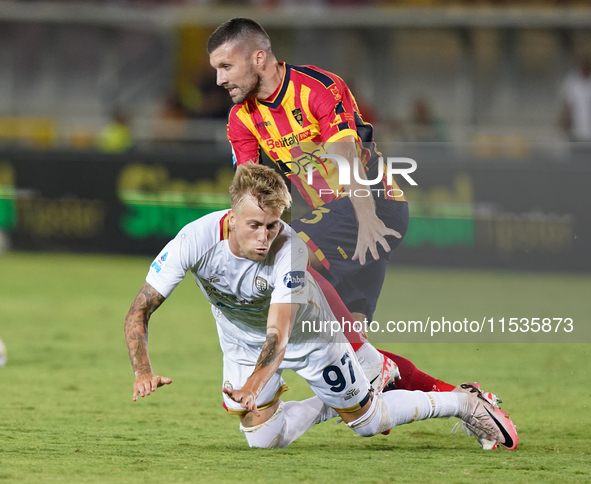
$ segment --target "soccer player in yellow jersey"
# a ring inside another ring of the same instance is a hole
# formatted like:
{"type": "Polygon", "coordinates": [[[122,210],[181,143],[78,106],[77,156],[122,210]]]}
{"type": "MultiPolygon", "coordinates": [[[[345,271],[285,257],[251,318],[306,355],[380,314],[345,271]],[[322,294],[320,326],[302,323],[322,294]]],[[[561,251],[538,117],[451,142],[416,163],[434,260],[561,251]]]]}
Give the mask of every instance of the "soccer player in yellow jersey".
{"type": "MultiPolygon", "coordinates": [[[[252,19],[236,18],[221,25],[211,36],[207,45],[211,65],[217,71],[217,84],[226,89],[235,104],[229,113],[228,130],[235,166],[260,161],[262,149],[298,190],[312,211],[290,224],[307,245],[312,273],[321,286],[334,314],[339,318],[371,321],[384,280],[392,249],[398,246],[408,227],[409,217],[407,200],[393,181],[386,178],[382,159],[375,146],[372,126],[364,123],[354,98],[344,81],[336,75],[313,66],[297,66],[278,61],[272,52],[270,38],[261,26],[252,19]],[[347,160],[349,176],[342,176],[339,160],[347,160]],[[357,157],[361,163],[352,162],[357,157]]],[[[455,387],[422,372],[407,359],[384,351],[377,352],[366,340],[356,340],[348,335],[366,374],[378,392],[392,382],[399,369],[401,378],[395,381],[396,388],[427,391],[450,391],[455,387]]]]}

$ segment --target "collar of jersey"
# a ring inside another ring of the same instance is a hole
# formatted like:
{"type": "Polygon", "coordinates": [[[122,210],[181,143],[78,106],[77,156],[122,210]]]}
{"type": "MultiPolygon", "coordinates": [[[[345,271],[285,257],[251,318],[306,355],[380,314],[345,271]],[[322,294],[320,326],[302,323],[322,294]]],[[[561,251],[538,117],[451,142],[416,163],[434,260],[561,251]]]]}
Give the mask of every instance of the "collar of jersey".
{"type": "Polygon", "coordinates": [[[261,104],[269,108],[274,109],[280,106],[282,102],[288,87],[290,81],[290,77],[291,67],[288,63],[282,62],[284,66],[284,71],[283,78],[277,93],[272,101],[268,101],[256,100],[261,104]]]}

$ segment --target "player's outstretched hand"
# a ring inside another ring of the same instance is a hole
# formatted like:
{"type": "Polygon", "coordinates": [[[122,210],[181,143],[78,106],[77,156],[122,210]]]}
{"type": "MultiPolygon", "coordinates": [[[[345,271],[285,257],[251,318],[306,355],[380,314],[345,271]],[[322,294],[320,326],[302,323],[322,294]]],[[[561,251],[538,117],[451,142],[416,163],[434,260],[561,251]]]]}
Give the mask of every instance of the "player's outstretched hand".
{"type": "Polygon", "coordinates": [[[249,411],[253,412],[257,417],[261,416],[256,404],[256,397],[253,392],[243,389],[238,390],[222,387],[222,392],[226,394],[230,398],[236,402],[241,404],[242,407],[249,411]]]}
{"type": "Polygon", "coordinates": [[[393,236],[399,239],[403,236],[398,232],[385,226],[383,222],[374,214],[373,216],[365,217],[359,220],[359,229],[356,250],[351,260],[359,260],[361,266],[365,264],[368,249],[375,260],[379,259],[377,244],[380,243],[386,252],[390,252],[391,248],[385,238],[388,235],[393,236]]]}
{"type": "Polygon", "coordinates": [[[133,388],[133,401],[137,401],[138,397],[139,396],[143,397],[155,391],[158,387],[172,383],[173,380],[169,378],[156,375],[151,373],[147,373],[136,378],[133,388]]]}

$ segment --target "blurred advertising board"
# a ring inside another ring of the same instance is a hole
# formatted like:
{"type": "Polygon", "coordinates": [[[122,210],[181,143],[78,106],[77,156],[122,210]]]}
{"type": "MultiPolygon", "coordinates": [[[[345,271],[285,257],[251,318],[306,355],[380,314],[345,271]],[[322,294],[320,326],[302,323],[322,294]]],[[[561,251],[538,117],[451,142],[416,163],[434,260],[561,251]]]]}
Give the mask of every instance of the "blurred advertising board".
{"type": "Polygon", "coordinates": [[[591,168],[571,165],[504,162],[499,161],[494,163],[456,163],[443,165],[423,164],[413,175],[419,186],[404,188],[410,203],[411,225],[395,259],[405,263],[438,266],[544,270],[591,270],[591,168]]]}
{"type": "MultiPolygon", "coordinates": [[[[229,155],[212,150],[199,150],[191,155],[132,153],[117,155],[63,152],[0,152],[0,230],[8,235],[14,250],[67,251],[154,255],[186,224],[208,212],[229,208],[228,188],[233,174],[229,155]]],[[[538,270],[591,271],[591,166],[581,162],[510,161],[495,159],[437,161],[416,156],[418,168],[412,174],[416,187],[401,179],[399,184],[409,201],[411,217],[410,227],[401,247],[394,252],[393,263],[400,264],[458,267],[478,267],[538,270]]],[[[296,201],[292,216],[303,214],[308,209],[296,201]]]]}

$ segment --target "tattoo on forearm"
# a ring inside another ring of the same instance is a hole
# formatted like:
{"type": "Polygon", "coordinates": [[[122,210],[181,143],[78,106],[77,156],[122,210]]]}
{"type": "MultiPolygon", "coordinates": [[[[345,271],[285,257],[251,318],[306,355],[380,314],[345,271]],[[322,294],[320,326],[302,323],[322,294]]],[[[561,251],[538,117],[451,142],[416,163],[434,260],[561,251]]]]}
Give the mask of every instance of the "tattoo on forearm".
{"type": "Polygon", "coordinates": [[[129,309],[125,322],[125,333],[129,355],[136,377],[151,371],[147,348],[148,336],[148,322],[151,315],[162,303],[165,299],[162,295],[148,284],[145,282],[129,309]]]}
{"type": "Polygon", "coordinates": [[[278,354],[277,349],[279,343],[279,339],[278,335],[274,333],[269,333],[271,334],[267,334],[265,342],[262,347],[261,352],[256,364],[255,371],[259,370],[268,366],[276,359],[278,354]]]}

